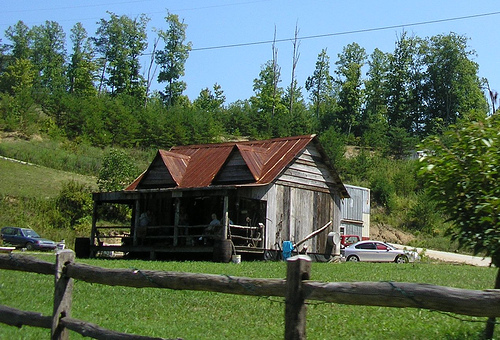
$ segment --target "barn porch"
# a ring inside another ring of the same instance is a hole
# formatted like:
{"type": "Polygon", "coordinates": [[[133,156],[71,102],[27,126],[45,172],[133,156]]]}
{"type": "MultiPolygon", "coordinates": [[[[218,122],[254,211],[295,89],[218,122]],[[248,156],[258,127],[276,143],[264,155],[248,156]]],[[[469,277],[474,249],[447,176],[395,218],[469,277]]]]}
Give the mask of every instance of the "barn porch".
{"type": "Polygon", "coordinates": [[[145,256],[155,260],[158,256],[164,258],[208,258],[220,261],[227,261],[230,254],[249,255],[264,259],[266,202],[244,196],[246,189],[226,186],[224,188],[170,189],[147,189],[132,191],[94,193],[94,216],[90,240],[90,256],[94,257],[101,253],[118,252],[130,255],[145,256]],[[104,212],[114,208],[118,204],[129,210],[130,219],[127,224],[120,225],[112,224],[106,221],[104,212]],[[212,213],[216,215],[221,224],[213,228],[209,228],[212,213]],[[141,229],[141,217],[147,211],[149,215],[149,222],[141,229]]]}

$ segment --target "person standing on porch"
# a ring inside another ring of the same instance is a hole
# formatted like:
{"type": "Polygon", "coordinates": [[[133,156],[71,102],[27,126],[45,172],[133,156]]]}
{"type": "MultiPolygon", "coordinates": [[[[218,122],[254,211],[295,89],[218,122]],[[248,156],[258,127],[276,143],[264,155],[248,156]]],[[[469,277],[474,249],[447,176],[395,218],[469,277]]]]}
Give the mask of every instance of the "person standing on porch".
{"type": "Polygon", "coordinates": [[[151,220],[151,215],[150,210],[147,210],[140,215],[139,220],[139,226],[137,230],[137,237],[141,244],[144,244],[144,239],[147,233],[147,226],[150,224],[151,220]]]}

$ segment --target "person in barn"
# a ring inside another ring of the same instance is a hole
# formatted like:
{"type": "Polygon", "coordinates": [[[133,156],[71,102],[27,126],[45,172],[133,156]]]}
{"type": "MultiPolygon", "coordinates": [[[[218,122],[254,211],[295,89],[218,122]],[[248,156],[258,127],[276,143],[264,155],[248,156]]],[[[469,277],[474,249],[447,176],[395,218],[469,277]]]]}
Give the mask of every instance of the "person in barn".
{"type": "Polygon", "coordinates": [[[199,240],[203,242],[204,245],[206,245],[215,239],[220,237],[221,228],[222,226],[221,222],[217,217],[216,213],[212,213],[211,217],[212,219],[208,226],[204,230],[203,235],[199,240]]]}
{"type": "Polygon", "coordinates": [[[150,224],[151,220],[151,214],[150,210],[147,210],[140,215],[139,220],[139,226],[137,230],[137,237],[141,244],[144,244],[144,239],[146,235],[147,231],[147,226],[150,224]]]}

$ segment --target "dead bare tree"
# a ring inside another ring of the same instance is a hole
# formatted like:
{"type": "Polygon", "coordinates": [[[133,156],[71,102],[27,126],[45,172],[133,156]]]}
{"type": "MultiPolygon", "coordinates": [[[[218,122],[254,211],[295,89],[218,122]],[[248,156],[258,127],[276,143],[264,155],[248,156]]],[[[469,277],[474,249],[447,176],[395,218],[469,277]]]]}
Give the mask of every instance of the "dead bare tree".
{"type": "Polygon", "coordinates": [[[147,105],[149,92],[152,81],[157,69],[157,64],[155,67],[152,73],[152,68],[154,64],[155,56],[156,49],[159,41],[159,38],[155,38],[154,42],[153,43],[153,49],[151,53],[150,63],[148,68],[147,77],[147,83],[144,106],[146,107],[147,105]]]}
{"type": "Polygon", "coordinates": [[[276,47],[276,26],[275,26],[273,42],[272,47],[272,51],[273,57],[272,61],[273,83],[273,88],[272,113],[271,111],[272,116],[273,118],[275,114],[276,102],[277,90],[279,79],[279,67],[277,63],[278,53],[278,51],[276,47]]]}
{"type": "Polygon", "coordinates": [[[300,41],[298,39],[299,30],[298,29],[298,25],[296,24],[295,30],[294,39],[292,43],[293,45],[292,66],[291,81],[289,91],[289,112],[291,116],[293,113],[293,108],[295,89],[295,72],[296,68],[300,55],[298,51],[299,45],[300,45],[300,41]]]}

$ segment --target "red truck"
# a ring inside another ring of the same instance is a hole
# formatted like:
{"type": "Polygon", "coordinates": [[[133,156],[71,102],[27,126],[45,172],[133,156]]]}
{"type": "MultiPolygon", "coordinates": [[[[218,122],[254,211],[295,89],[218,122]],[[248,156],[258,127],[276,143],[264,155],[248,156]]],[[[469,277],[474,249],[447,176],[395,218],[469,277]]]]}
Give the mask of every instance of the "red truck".
{"type": "Polygon", "coordinates": [[[361,241],[361,238],[357,235],[341,235],[341,249],[346,247],[357,242],[361,241]]]}

